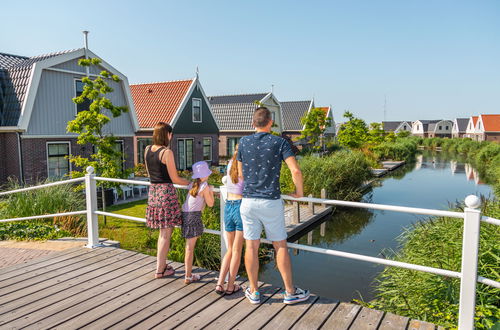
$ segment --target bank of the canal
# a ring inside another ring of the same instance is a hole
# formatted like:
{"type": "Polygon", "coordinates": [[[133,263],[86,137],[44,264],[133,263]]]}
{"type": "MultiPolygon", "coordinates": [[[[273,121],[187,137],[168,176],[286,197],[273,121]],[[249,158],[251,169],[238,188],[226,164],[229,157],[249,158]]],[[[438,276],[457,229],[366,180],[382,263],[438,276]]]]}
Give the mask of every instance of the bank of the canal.
{"type": "MultiPolygon", "coordinates": [[[[492,195],[491,187],[481,183],[477,172],[470,165],[446,158],[438,152],[425,151],[416,156],[416,161],[408,164],[386,176],[365,197],[365,201],[376,203],[427,208],[448,209],[451,203],[462,201],[468,194],[485,195],[492,195]]],[[[337,211],[330,217],[307,233],[303,233],[297,239],[300,244],[304,244],[373,256],[383,256],[383,251],[389,249],[397,250],[397,237],[414,223],[426,217],[416,215],[384,211],[373,211],[357,209],[344,209],[337,211]]],[[[381,266],[353,260],[301,251],[292,251],[292,259],[295,283],[299,286],[309,289],[313,292],[345,301],[362,298],[369,301],[373,296],[371,285],[376,274],[382,270],[381,266]]],[[[280,285],[281,279],[273,261],[262,266],[260,280],[280,285]]]]}

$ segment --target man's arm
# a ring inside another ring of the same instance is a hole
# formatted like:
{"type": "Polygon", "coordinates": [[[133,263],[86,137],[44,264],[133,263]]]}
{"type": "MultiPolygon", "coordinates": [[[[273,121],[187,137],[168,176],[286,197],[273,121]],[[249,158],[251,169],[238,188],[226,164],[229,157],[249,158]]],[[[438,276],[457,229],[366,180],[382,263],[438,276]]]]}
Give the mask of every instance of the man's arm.
{"type": "Polygon", "coordinates": [[[294,183],[296,189],[294,193],[290,194],[290,196],[297,198],[303,197],[303,177],[299,165],[296,160],[294,156],[291,156],[287,158],[286,157],[285,162],[290,170],[291,171],[292,179],[294,183]]]}

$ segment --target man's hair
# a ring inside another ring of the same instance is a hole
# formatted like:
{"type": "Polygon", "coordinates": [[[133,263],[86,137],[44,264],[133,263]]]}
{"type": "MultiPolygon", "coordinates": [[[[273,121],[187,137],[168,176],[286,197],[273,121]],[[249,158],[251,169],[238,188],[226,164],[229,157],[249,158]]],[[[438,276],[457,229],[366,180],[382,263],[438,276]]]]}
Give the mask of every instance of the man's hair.
{"type": "Polygon", "coordinates": [[[268,108],[262,106],[257,108],[254,112],[253,117],[253,125],[257,128],[262,128],[268,125],[271,120],[272,120],[271,113],[268,108]]]}

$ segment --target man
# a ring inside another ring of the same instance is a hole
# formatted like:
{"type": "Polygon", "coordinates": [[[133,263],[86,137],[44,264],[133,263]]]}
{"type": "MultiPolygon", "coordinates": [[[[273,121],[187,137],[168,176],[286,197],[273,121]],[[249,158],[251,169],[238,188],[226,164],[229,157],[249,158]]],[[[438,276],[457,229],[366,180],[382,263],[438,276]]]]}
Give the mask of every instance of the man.
{"type": "Polygon", "coordinates": [[[260,295],[258,289],[258,273],[259,267],[258,252],[262,230],[264,228],[267,239],[272,240],[276,253],[276,261],[285,286],[284,304],[292,304],[307,300],[310,295],[309,291],[293,287],[291,263],[287,245],[287,233],[285,228],[284,209],[284,203],[281,197],[279,178],[282,161],[285,161],[291,172],[296,191],[291,196],[299,198],[303,196],[303,185],[302,174],[290,145],[285,139],[270,134],[273,123],[270,111],[264,107],[260,107],[255,110],[253,117],[253,124],[256,129],[255,134],[241,138],[237,157],[239,169],[244,178],[243,198],[240,210],[243,223],[243,231],[246,242],[245,263],[250,285],[244,293],[252,304],[260,304],[260,295]]]}

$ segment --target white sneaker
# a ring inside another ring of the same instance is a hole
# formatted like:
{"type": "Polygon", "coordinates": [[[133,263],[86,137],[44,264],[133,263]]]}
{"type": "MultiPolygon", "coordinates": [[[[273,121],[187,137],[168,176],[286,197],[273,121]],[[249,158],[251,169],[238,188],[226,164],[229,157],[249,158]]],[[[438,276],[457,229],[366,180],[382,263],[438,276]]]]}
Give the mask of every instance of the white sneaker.
{"type": "Polygon", "coordinates": [[[245,291],[245,295],[250,302],[250,303],[255,304],[260,304],[260,293],[257,291],[251,293],[250,288],[247,288],[245,291]]]}
{"type": "Polygon", "coordinates": [[[293,304],[308,300],[310,296],[310,292],[308,290],[304,290],[296,287],[295,292],[296,293],[290,294],[285,291],[284,296],[283,303],[286,304],[293,304]]]}

